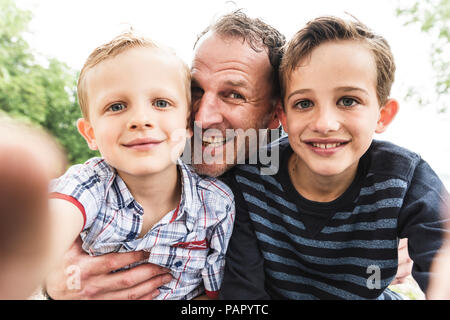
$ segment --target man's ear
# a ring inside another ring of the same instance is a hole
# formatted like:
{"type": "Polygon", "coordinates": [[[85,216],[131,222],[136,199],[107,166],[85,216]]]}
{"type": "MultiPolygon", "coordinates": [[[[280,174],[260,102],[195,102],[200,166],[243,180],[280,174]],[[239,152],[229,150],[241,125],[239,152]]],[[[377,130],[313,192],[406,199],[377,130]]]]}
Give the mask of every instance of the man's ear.
{"type": "Polygon", "coordinates": [[[77,128],[79,132],[83,137],[86,141],[88,145],[91,150],[98,150],[98,146],[97,146],[95,137],[93,129],[90,123],[85,118],[81,118],[77,120],[77,128]]]}
{"type": "Polygon", "coordinates": [[[287,121],[286,114],[281,104],[280,103],[280,107],[281,108],[277,109],[277,116],[282,126],[284,131],[287,132],[288,132],[287,121]]]}
{"type": "Polygon", "coordinates": [[[282,100],[278,99],[274,108],[276,108],[275,109],[272,114],[268,124],[268,129],[275,129],[279,128],[280,124],[279,118],[278,117],[278,113],[281,108],[281,101],[282,100]]]}
{"type": "Polygon", "coordinates": [[[385,105],[381,107],[380,112],[379,121],[378,119],[377,126],[375,132],[377,133],[381,133],[385,131],[388,126],[392,121],[395,117],[398,112],[399,108],[399,106],[398,102],[394,99],[389,99],[385,104],[385,105]]]}

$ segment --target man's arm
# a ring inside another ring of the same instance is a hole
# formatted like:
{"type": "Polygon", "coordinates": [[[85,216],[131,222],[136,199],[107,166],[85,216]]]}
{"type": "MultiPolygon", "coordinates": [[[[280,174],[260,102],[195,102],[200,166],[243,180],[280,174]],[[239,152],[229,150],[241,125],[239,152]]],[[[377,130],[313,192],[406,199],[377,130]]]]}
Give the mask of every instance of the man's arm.
{"type": "Polygon", "coordinates": [[[81,247],[82,243],[79,237],[64,255],[62,261],[49,275],[46,280],[46,291],[50,298],[54,299],[69,300],[96,299],[112,300],[117,299],[151,299],[155,297],[159,294],[159,287],[171,281],[172,277],[168,272],[168,270],[156,265],[150,264],[143,264],[130,269],[113,273],[111,272],[136,262],[141,261],[148,257],[146,253],[142,252],[113,253],[92,257],[83,251],[81,247]]]}
{"type": "Polygon", "coordinates": [[[400,237],[408,238],[408,248],[409,254],[414,262],[413,265],[412,274],[423,292],[427,292],[428,282],[433,275],[430,270],[432,261],[441,248],[444,238],[449,231],[446,228],[446,221],[449,218],[442,215],[441,206],[448,193],[438,177],[425,161],[421,160],[414,172],[414,175],[405,197],[403,206],[399,218],[398,225],[398,229],[400,237]]]}
{"type": "Polygon", "coordinates": [[[219,299],[232,300],[256,300],[271,299],[265,290],[265,276],[263,266],[263,259],[248,211],[237,183],[233,178],[227,181],[233,191],[235,198],[235,221],[231,238],[227,249],[224,276],[219,294],[219,299]]]}
{"type": "Polygon", "coordinates": [[[430,279],[430,283],[427,292],[427,299],[436,300],[449,300],[450,298],[450,226],[450,196],[448,194],[442,207],[442,217],[447,219],[446,226],[446,236],[444,244],[437,255],[433,260],[431,271],[433,273],[433,277],[430,279]]]}

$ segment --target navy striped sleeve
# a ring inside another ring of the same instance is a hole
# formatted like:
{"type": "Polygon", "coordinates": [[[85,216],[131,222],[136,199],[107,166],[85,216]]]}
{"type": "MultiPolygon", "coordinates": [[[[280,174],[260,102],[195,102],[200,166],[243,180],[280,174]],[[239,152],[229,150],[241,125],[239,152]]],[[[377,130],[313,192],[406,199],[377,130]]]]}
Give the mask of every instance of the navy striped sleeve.
{"type": "Polygon", "coordinates": [[[264,289],[265,278],[263,264],[264,262],[252,224],[250,220],[246,204],[243,199],[242,194],[234,178],[228,177],[226,181],[232,189],[235,196],[236,210],[236,219],[232,235],[229,244],[226,256],[225,270],[223,282],[219,294],[219,299],[230,300],[264,300],[271,299],[264,289]]]}

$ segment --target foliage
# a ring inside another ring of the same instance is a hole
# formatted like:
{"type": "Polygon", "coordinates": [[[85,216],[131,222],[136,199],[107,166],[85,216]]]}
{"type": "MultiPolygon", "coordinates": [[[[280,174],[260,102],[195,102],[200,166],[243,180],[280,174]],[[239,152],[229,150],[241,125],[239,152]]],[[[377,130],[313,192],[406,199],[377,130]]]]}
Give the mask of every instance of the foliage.
{"type": "MultiPolygon", "coordinates": [[[[400,6],[396,12],[397,16],[404,18],[406,25],[413,24],[420,26],[422,32],[425,32],[431,39],[431,60],[435,75],[435,88],[436,98],[440,111],[446,111],[450,106],[450,92],[449,94],[450,83],[450,0],[418,0],[412,1],[408,0],[405,4],[400,6]]],[[[422,105],[430,102],[420,98],[418,100],[422,105]]],[[[409,92],[413,95],[413,89],[409,92]]]]}
{"type": "Polygon", "coordinates": [[[31,12],[17,8],[13,0],[0,0],[0,110],[12,116],[24,119],[40,125],[46,129],[56,137],[65,148],[71,163],[83,162],[96,154],[88,149],[83,139],[78,133],[76,127],[76,121],[81,115],[76,98],[76,73],[65,64],[55,59],[45,59],[45,66],[37,62],[38,54],[32,50],[24,39],[23,36],[32,17],[31,12]]]}

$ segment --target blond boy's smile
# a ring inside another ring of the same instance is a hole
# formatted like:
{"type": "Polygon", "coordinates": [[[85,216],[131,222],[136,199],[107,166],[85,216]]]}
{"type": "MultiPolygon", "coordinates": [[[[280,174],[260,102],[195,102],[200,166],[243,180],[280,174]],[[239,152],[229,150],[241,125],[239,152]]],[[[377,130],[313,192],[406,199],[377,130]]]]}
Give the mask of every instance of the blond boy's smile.
{"type": "Polygon", "coordinates": [[[163,139],[143,138],[138,138],[126,143],[124,143],[123,146],[137,151],[148,151],[153,149],[158,146],[164,141],[163,139]]]}

